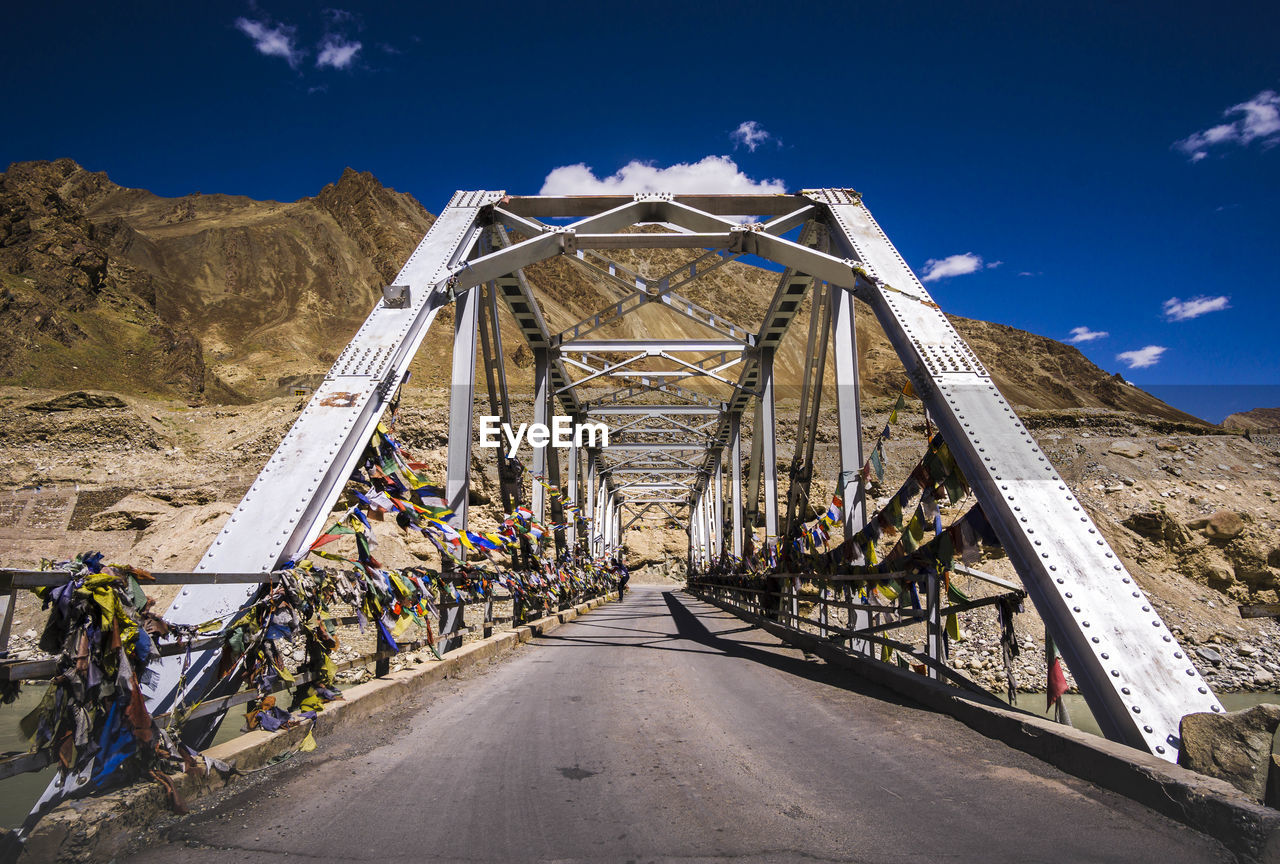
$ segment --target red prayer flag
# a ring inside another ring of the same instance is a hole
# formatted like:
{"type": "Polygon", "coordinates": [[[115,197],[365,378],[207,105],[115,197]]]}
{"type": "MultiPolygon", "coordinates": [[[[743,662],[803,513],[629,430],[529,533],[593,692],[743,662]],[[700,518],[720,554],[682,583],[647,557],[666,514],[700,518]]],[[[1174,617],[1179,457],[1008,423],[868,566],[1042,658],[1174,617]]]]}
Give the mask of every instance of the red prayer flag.
{"type": "Polygon", "coordinates": [[[1047,674],[1047,699],[1046,710],[1054,705],[1068,689],[1068,687],[1059,657],[1055,655],[1048,665],[1047,674]]]}

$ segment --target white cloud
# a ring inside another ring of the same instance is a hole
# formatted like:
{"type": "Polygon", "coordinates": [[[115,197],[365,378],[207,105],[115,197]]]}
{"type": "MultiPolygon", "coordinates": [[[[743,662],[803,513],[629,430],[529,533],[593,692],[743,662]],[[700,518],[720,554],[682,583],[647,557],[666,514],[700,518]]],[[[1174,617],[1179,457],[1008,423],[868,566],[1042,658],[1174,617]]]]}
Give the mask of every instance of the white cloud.
{"type": "Polygon", "coordinates": [[[1166,347],[1154,345],[1150,345],[1143,348],[1118,354],[1115,359],[1128,365],[1130,369],[1148,368],[1155,365],[1166,351],[1166,347]]]}
{"type": "Polygon", "coordinates": [[[782,193],[787,189],[780,179],[754,180],[744,174],[729,156],[708,156],[694,163],[678,163],[665,168],[639,161],[632,161],[611,175],[597,178],[592,168],[583,163],[558,167],[548,174],[540,191],[541,195],[607,194],[653,192],[690,193],[732,193],[749,194],[782,193]]]}
{"type": "Polygon", "coordinates": [[[1167,320],[1175,321],[1190,320],[1205,314],[1230,308],[1228,296],[1221,296],[1213,297],[1200,296],[1184,301],[1176,297],[1171,298],[1163,303],[1163,311],[1167,320]]]}
{"type": "MultiPolygon", "coordinates": [[[[930,259],[926,261],[923,270],[922,281],[930,282],[945,278],[970,274],[983,269],[983,260],[981,256],[973,253],[964,253],[949,256],[942,259],[930,259]]],[[[991,267],[999,266],[1001,262],[995,262],[986,266],[991,267]]]]}
{"type": "Polygon", "coordinates": [[[326,34],[318,45],[318,56],[315,64],[318,69],[328,67],[340,70],[348,68],[352,63],[356,55],[362,49],[362,43],[358,41],[349,41],[344,37],[332,34],[326,34]]]}
{"type": "Polygon", "coordinates": [[[1195,133],[1172,144],[1173,148],[1183,152],[1193,164],[1207,157],[1210,149],[1222,145],[1246,146],[1258,140],[1265,149],[1280,142],[1280,94],[1273,90],[1263,90],[1248,101],[1229,107],[1222,115],[1230,121],[1195,133]]]}
{"type": "Polygon", "coordinates": [[[729,136],[736,146],[745,146],[750,152],[754,152],[760,145],[775,138],[756,121],[745,121],[732,131],[729,136]]]}
{"type": "Polygon", "coordinates": [[[267,22],[242,17],[238,17],[234,23],[239,30],[252,40],[257,51],[263,55],[284,58],[291,67],[296,67],[305,53],[295,45],[296,27],[282,24],[272,26],[267,22]]]}
{"type": "Polygon", "coordinates": [[[1110,335],[1108,331],[1092,331],[1086,326],[1080,326],[1072,329],[1071,334],[1068,341],[1074,344],[1079,344],[1104,338],[1110,335]]]}

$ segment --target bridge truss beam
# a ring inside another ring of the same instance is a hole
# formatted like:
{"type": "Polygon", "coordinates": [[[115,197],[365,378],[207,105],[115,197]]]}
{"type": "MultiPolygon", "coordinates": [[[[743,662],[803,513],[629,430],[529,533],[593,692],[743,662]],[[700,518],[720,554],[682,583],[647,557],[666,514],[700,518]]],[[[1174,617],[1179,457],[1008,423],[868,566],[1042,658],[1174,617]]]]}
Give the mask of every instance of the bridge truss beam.
{"type": "MultiPolygon", "coordinates": [[[[451,200],[319,388],[198,566],[206,572],[268,572],[302,556],[319,533],[436,314],[445,303],[457,303],[455,373],[447,486],[460,525],[466,526],[471,402],[477,332],[482,346],[491,408],[510,419],[496,309],[500,298],[535,357],[534,420],[546,421],[557,403],[572,417],[638,419],[606,448],[588,449],[581,494],[579,454],[568,458],[569,500],[588,514],[585,543],[596,556],[617,554],[626,528],[641,518],[685,519],[692,560],[704,567],[728,554],[743,557],[762,506],[766,545],[778,542],[804,520],[827,351],[833,355],[840,466],[847,488],[863,462],[853,297],[868,303],[946,440],[1107,735],[1173,760],[1180,718],[1191,711],[1221,710],[1216,700],[1075,497],[854,192],[829,188],[790,195],[505,196],[499,192],[459,192],[451,200]],[[675,290],[743,255],[757,255],[786,267],[759,330],[751,330],[684,299],[675,290]],[[814,298],[806,357],[806,380],[792,486],[780,515],[776,469],[775,355],[791,324],[810,295],[814,298]],[[564,333],[550,332],[524,268],[561,254],[610,287],[632,292],[564,333]],[[648,306],[701,324],[703,338],[652,340],[582,338],[648,306]],[[610,249],[693,249],[694,260],[648,281],[607,258],[610,249]],[[743,489],[743,417],[754,417],[743,489]],[[626,477],[656,480],[675,488],[626,489],[626,477]],[[623,232],[637,222],[666,223],[672,232],[623,232]],[[601,393],[596,385],[616,376],[625,371],[629,385],[601,393]],[[603,368],[599,354],[634,352],[632,359],[603,368]],[[573,219],[569,225],[548,225],[544,219],[573,219]],[[737,364],[736,380],[722,374],[737,364]]],[[[178,659],[164,662],[147,699],[153,712],[209,695],[217,670],[217,652],[195,652],[184,680],[178,659]]],[[[186,587],[166,615],[176,623],[199,623],[246,607],[257,587],[215,585],[186,587]]],[[[554,449],[538,448],[533,471],[556,485],[561,466],[554,449]]],[[[863,524],[865,504],[846,500],[846,536],[863,524]]],[[[536,482],[529,491],[540,518],[549,501],[536,482]]],[[[503,484],[504,507],[521,499],[514,484],[503,484]]],[[[211,726],[191,730],[196,744],[207,741],[211,726]]],[[[558,549],[575,542],[577,522],[567,538],[557,535],[558,549]]]]}

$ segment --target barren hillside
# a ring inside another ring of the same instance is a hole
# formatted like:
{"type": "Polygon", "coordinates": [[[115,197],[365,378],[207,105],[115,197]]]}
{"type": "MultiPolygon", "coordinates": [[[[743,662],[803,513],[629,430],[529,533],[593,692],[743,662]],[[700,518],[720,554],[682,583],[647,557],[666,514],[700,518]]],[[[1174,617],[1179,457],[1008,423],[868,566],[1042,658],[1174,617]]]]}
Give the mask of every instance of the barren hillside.
{"type": "MultiPolygon", "coordinates": [[[[286,203],[199,192],[175,200],[118,185],[65,159],[15,164],[0,177],[0,320],[13,336],[0,347],[0,383],[73,389],[85,387],[233,404],[286,394],[292,384],[317,381],[344,346],[434,219],[413,196],[383,187],[372,175],[349,170],[314,197],[286,203]]],[[[952,318],[1013,403],[1036,408],[1110,408],[1182,420],[1188,416],[1095,367],[1076,348],[1003,325],[952,318]]],[[[625,295],[625,290],[559,257],[528,268],[552,330],[562,330],[625,295]]],[[[733,261],[688,288],[688,298],[748,328],[758,326],[776,286],[778,274],[733,261]]],[[[872,316],[862,307],[858,327],[861,374],[869,395],[891,393],[905,381],[896,357],[872,316]]],[[[600,337],[707,335],[703,327],[653,305],[598,332],[600,337]]],[[[442,384],[452,343],[450,309],[443,310],[413,367],[416,381],[442,384]]],[[[618,251],[612,257],[649,278],[675,271],[699,253],[684,250],[618,251]]],[[[800,377],[806,319],[802,313],[777,358],[779,394],[785,399],[800,377]]],[[[530,359],[508,318],[504,334],[514,387],[528,387],[530,359]]]]}

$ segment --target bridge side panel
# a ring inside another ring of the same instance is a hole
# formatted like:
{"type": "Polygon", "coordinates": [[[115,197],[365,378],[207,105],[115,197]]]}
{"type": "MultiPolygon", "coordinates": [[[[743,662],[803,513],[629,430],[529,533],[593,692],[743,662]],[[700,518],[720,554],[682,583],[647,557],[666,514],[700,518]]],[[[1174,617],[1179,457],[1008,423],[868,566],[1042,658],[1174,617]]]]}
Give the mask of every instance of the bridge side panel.
{"type": "Polygon", "coordinates": [[[832,235],[871,278],[858,280],[858,295],[870,304],[945,438],[1107,736],[1176,760],[1180,719],[1189,712],[1221,711],[1221,705],[1076,498],[998,390],[980,361],[951,325],[864,206],[857,202],[832,203],[819,193],[813,199],[827,207],[832,235]]]}
{"type": "MultiPolygon", "coordinates": [[[[266,572],[303,555],[319,532],[381,418],[386,402],[400,382],[439,308],[449,301],[443,286],[451,267],[467,255],[476,242],[480,208],[501,198],[501,192],[458,192],[438,218],[392,283],[409,289],[404,305],[381,300],[341,355],[196,568],[207,572],[266,572]]],[[[234,613],[252,599],[259,585],[209,585],[184,587],[164,617],[176,623],[194,624],[234,613]]],[[[181,672],[182,656],[166,659],[148,700],[151,711],[165,710],[173,702],[181,672]]],[[[189,692],[200,692],[217,663],[217,651],[194,656],[186,675],[189,692]]]]}

